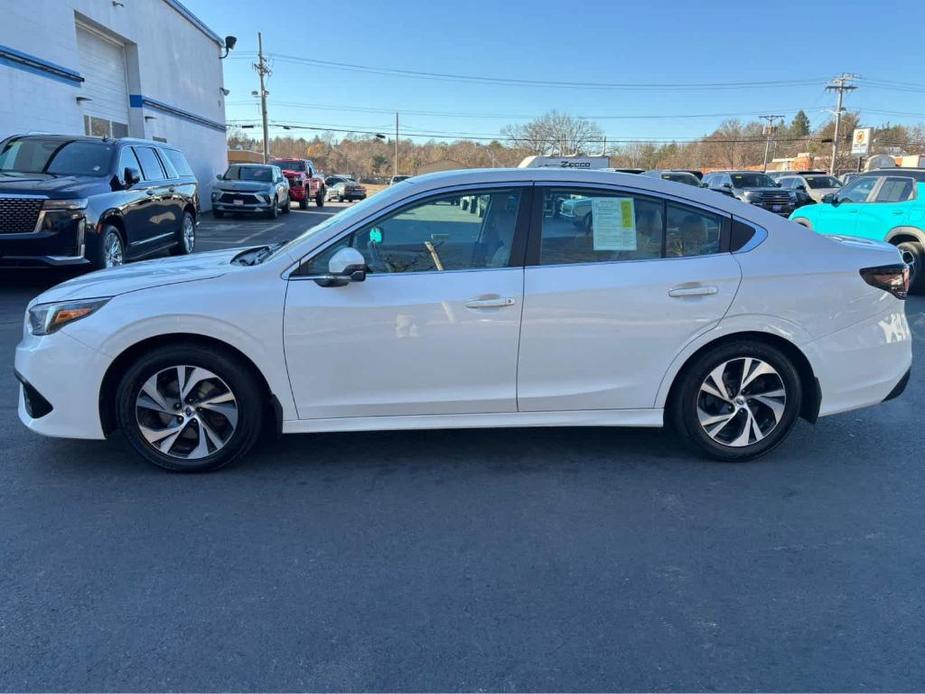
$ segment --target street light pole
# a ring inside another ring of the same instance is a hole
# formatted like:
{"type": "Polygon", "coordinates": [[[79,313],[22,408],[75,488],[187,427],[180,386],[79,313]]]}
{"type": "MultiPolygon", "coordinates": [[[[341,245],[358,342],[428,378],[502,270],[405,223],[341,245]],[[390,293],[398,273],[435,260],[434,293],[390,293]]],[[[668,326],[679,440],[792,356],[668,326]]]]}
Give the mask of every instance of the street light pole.
{"type": "Polygon", "coordinates": [[[399,175],[399,113],[396,111],[395,118],[395,140],[394,149],[393,172],[394,177],[399,175]]]}

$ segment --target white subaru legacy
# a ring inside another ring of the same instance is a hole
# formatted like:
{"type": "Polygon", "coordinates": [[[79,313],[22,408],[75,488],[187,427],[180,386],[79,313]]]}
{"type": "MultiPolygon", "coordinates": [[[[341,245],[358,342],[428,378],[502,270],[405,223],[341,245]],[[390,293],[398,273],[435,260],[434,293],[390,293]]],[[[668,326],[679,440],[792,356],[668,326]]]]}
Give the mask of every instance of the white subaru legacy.
{"type": "Polygon", "coordinates": [[[286,433],[436,428],[587,426],[660,427],[669,423],[694,449],[725,462],[751,459],[780,445],[800,417],[810,420],[879,403],[903,392],[911,366],[911,337],[903,309],[909,274],[896,248],[876,242],[821,236],[776,215],[707,190],[633,174],[544,169],[453,171],[412,178],[334,216],[284,245],[252,247],[144,262],[85,275],[52,288],[30,303],[14,364],[21,383],[19,416],[30,429],[51,436],[103,439],[119,428],[142,458],[170,470],[199,471],[216,469],[248,453],[264,426],[286,433]]]}

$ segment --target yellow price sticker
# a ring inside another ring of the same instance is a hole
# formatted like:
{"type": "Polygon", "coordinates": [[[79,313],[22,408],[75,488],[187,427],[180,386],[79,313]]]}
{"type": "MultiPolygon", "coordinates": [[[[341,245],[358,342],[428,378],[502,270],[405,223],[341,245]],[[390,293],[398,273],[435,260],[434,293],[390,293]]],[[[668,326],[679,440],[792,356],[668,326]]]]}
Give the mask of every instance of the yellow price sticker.
{"type": "Polygon", "coordinates": [[[634,226],[633,213],[633,206],[631,200],[622,200],[621,205],[622,226],[625,228],[631,228],[634,226]]]}

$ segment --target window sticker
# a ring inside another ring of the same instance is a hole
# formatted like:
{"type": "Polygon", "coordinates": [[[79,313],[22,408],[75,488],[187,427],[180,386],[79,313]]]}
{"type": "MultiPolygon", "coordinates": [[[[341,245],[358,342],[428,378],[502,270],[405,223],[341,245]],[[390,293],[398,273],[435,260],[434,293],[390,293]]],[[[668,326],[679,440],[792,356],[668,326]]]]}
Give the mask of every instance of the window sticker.
{"type": "Polygon", "coordinates": [[[637,234],[635,220],[634,198],[623,198],[606,197],[592,199],[593,251],[637,251],[637,234]]]}

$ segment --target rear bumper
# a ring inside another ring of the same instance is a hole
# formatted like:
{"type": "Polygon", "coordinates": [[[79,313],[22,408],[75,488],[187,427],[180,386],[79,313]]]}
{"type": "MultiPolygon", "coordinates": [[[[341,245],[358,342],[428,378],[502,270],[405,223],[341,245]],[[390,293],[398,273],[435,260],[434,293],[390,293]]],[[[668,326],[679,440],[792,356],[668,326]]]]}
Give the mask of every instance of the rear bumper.
{"type": "Polygon", "coordinates": [[[820,385],[821,397],[819,416],[825,416],[877,404],[898,397],[903,391],[908,380],[912,362],[912,349],[911,334],[901,302],[895,301],[893,308],[877,316],[801,346],[809,360],[820,385]]]}
{"type": "Polygon", "coordinates": [[[302,187],[296,187],[290,186],[289,192],[289,196],[291,200],[298,202],[304,201],[310,198],[310,193],[306,188],[302,187]]]}

